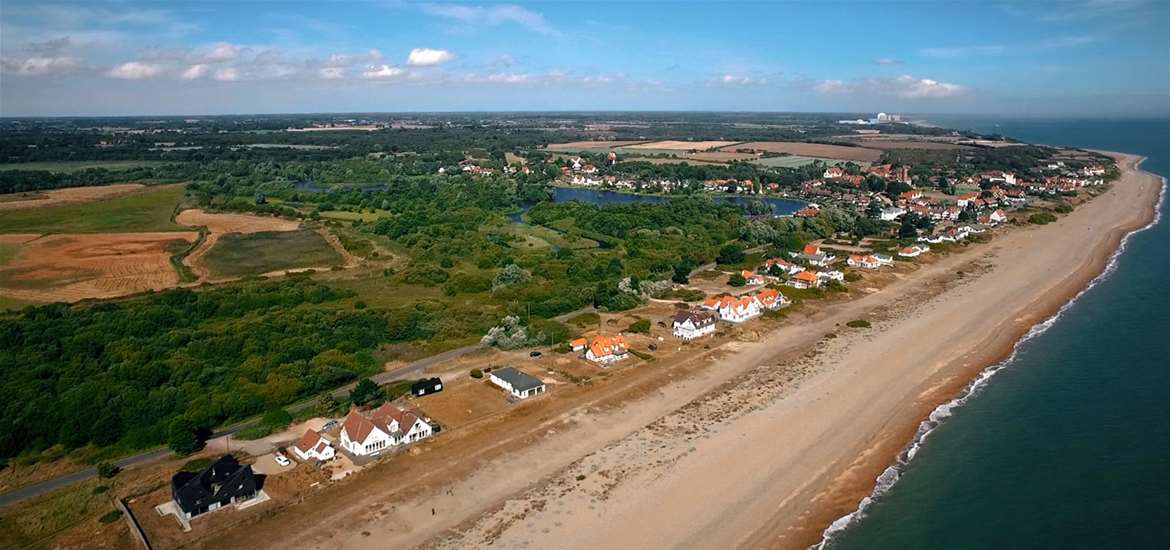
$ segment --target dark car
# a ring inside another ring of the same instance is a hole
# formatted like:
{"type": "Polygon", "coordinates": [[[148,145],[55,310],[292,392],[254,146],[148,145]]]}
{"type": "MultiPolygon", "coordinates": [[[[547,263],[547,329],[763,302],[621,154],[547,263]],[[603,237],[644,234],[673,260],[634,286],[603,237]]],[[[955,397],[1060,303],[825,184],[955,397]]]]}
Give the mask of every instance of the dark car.
{"type": "Polygon", "coordinates": [[[533,351],[528,355],[533,358],[541,357],[542,356],[542,352],[538,351],[533,351]]]}

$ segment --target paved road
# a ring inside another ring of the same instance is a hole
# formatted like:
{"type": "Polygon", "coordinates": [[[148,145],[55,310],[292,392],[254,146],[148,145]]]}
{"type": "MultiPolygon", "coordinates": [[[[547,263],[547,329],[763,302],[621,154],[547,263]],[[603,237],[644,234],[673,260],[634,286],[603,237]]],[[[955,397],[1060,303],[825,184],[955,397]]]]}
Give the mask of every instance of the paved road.
{"type": "MultiPolygon", "coordinates": [[[[13,490],[0,495],[0,508],[4,507],[81,482],[96,476],[96,468],[91,467],[13,490]]],[[[477,343],[423,358],[412,362],[397,369],[373,375],[370,379],[381,386],[399,380],[407,379],[431,366],[463,356],[484,348],[477,343]]],[[[150,463],[173,456],[167,447],[116,460],[114,464],[123,469],[150,463]]],[[[259,418],[237,424],[214,433],[212,439],[236,433],[259,425],[259,418]]],[[[289,412],[301,411],[315,404],[315,400],[305,400],[286,407],[289,412]]],[[[356,381],[331,392],[335,398],[344,399],[356,384],[356,381]]],[[[594,310],[590,307],[554,317],[558,321],[564,321],[578,314],[594,310]]]]}

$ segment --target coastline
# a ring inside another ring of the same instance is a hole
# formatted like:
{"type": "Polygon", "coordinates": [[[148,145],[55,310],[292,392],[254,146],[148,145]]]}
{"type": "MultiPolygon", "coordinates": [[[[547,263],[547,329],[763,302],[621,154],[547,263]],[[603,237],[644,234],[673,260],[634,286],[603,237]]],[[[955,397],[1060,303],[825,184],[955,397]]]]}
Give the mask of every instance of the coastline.
{"type": "Polygon", "coordinates": [[[723,372],[734,371],[726,383],[636,431],[585,456],[527,490],[507,496],[490,511],[453,527],[442,540],[430,540],[427,546],[440,547],[683,547],[806,548],[817,543],[828,525],[857,509],[859,502],[873,491],[874,481],[903,452],[923,421],[940,405],[960,394],[982,371],[1008,357],[1022,337],[1069,302],[1103,271],[1124,236],[1152,221],[1163,180],[1135,168],[1140,159],[1124,154],[1125,176],[1107,192],[1052,225],[1016,228],[978,249],[944,258],[917,276],[859,300],[842,310],[879,317],[917,296],[906,288],[939,284],[946,289],[876,325],[871,333],[843,332],[841,311],[819,312],[801,326],[785,326],[711,366],[723,372]],[[767,377],[795,366],[801,370],[778,391],[767,377]],[[1001,276],[1020,280],[1017,285],[999,285],[1001,276]],[[958,281],[944,281],[947,273],[964,272],[958,281]],[[817,338],[827,332],[840,332],[831,339],[817,338]]]}
{"type": "MultiPolygon", "coordinates": [[[[1015,228],[983,245],[941,258],[878,292],[796,315],[777,329],[701,354],[685,369],[665,377],[668,381],[635,392],[638,398],[604,399],[568,413],[541,414],[542,402],[527,409],[541,421],[535,431],[514,434],[522,443],[513,450],[482,449],[459,456],[459,464],[472,472],[458,479],[431,480],[417,459],[400,461],[394,469],[426,486],[404,492],[368,476],[362,499],[334,495],[342,505],[322,518],[319,506],[283,511],[284,520],[237,529],[220,541],[229,545],[270,545],[284,539],[319,548],[451,547],[806,547],[818,542],[826,526],[853,510],[873,489],[875,479],[906,449],[924,418],[970,385],[972,379],[1011,353],[1021,336],[1048,318],[1104,269],[1124,235],[1151,220],[1164,181],[1136,169],[1137,157],[1125,155],[1127,174],[1106,193],[1050,225],[1015,228]],[[873,329],[847,330],[843,323],[860,317],[874,321],[873,329]],[[1014,285],[998,285],[1000,276],[1020,280],[1014,285]]],[[[516,444],[505,438],[497,447],[516,444]]]]}

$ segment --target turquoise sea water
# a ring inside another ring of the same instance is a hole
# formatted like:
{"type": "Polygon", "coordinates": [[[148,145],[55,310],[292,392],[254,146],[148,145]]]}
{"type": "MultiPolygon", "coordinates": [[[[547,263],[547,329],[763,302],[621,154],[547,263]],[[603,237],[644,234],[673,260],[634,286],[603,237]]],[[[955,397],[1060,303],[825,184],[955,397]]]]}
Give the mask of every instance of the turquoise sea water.
{"type": "MultiPolygon", "coordinates": [[[[1131,236],[1111,271],[1063,311],[1049,326],[1018,346],[1016,355],[940,422],[921,443],[895,483],[864,510],[862,517],[831,536],[827,547],[834,549],[918,549],[1051,548],[1055,549],[1170,548],[1170,223],[1164,217],[1159,224],[1131,236]]],[[[1122,151],[1149,156],[1142,168],[1160,175],[1170,174],[1170,120],[1066,120],[928,117],[938,125],[998,133],[1026,141],[1122,151]]]]}

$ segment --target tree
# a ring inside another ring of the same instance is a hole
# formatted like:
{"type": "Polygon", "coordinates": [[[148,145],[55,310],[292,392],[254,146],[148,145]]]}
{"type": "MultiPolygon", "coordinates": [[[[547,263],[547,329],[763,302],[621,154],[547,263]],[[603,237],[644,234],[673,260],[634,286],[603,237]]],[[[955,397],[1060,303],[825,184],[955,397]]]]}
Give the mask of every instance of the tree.
{"type": "Polygon", "coordinates": [[[904,220],[899,229],[899,238],[912,238],[917,236],[917,230],[913,223],[909,220],[904,220]]]}
{"type": "Polygon", "coordinates": [[[740,273],[736,272],[729,277],[728,284],[734,287],[741,287],[746,285],[746,279],[740,273]]]}
{"type": "Polygon", "coordinates": [[[99,477],[109,479],[117,475],[121,470],[119,467],[108,462],[102,461],[95,466],[99,477]]]}
{"type": "Polygon", "coordinates": [[[651,325],[650,321],[646,319],[642,319],[637,321],[636,321],[630,325],[627,330],[633,333],[649,334],[651,325]]]}
{"type": "Polygon", "coordinates": [[[360,406],[370,402],[381,394],[377,385],[366,377],[357,383],[350,393],[350,400],[356,405],[360,406]]]}
{"type": "Polygon", "coordinates": [[[203,442],[197,437],[195,428],[186,418],[180,417],[173,420],[169,426],[168,437],[168,445],[171,450],[180,455],[188,455],[198,451],[203,448],[203,442]]]}
{"type": "Polygon", "coordinates": [[[493,292],[500,289],[514,287],[522,285],[530,281],[531,275],[528,271],[513,263],[509,264],[496,275],[493,281],[492,286],[493,292]]]}
{"type": "Polygon", "coordinates": [[[689,283],[689,274],[692,269],[688,262],[684,261],[674,267],[674,271],[671,278],[672,282],[679,284],[685,284],[689,283]]]}
{"type": "Polygon", "coordinates": [[[282,408],[274,408],[276,409],[271,409],[265,413],[262,419],[262,423],[267,426],[276,427],[284,427],[291,423],[293,419],[292,415],[282,408]]]}
{"type": "Polygon", "coordinates": [[[732,243],[734,244],[727,244],[720,248],[716,261],[720,264],[737,264],[743,262],[745,258],[744,250],[742,246],[732,243]]]}
{"type": "Polygon", "coordinates": [[[338,403],[331,392],[326,392],[319,397],[314,407],[315,413],[319,416],[330,416],[338,407],[338,403]]]}

